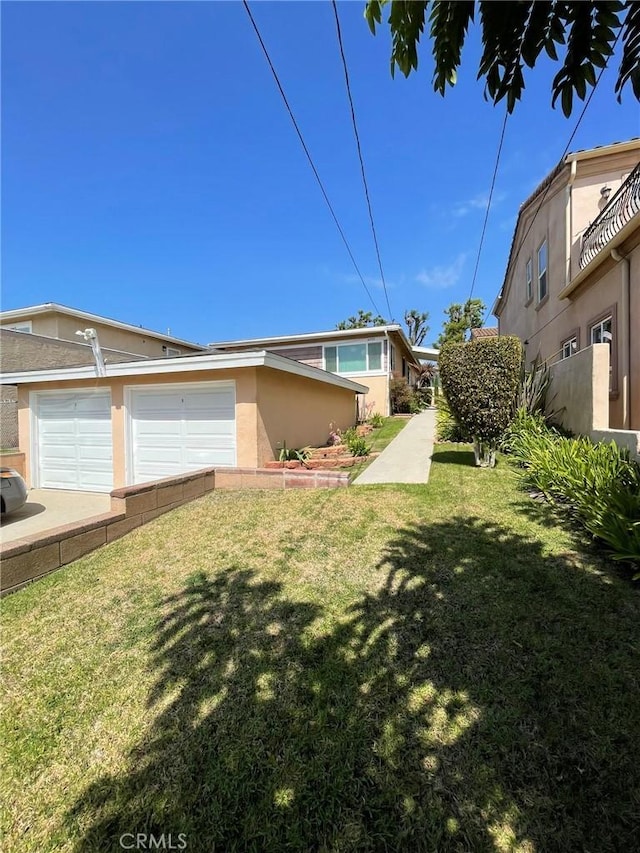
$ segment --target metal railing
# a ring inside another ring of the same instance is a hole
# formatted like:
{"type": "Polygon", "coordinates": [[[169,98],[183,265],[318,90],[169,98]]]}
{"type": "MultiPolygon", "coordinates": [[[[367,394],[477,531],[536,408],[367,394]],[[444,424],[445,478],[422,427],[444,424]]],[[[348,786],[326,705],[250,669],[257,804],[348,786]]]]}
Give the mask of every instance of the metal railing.
{"type": "Polygon", "coordinates": [[[640,209],[640,164],[638,164],[615,194],[611,200],[583,234],[579,264],[580,269],[584,268],[613,238],[630,220],[640,209]]]}

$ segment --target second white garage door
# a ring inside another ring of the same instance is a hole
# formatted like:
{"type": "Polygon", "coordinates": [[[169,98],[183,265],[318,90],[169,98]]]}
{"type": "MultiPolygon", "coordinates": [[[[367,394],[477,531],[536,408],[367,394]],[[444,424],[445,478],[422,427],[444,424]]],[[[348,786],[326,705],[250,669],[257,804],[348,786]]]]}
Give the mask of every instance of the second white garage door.
{"type": "Polygon", "coordinates": [[[235,466],[236,460],[235,383],[203,383],[184,385],[168,385],[151,388],[132,388],[128,390],[130,424],[129,482],[136,484],[212,466],[235,466]]]}

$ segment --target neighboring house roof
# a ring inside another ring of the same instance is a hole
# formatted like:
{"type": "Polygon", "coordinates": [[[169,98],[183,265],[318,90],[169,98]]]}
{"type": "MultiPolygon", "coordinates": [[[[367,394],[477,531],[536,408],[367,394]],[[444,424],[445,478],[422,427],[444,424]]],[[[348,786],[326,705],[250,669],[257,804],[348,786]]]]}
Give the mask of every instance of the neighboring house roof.
{"type": "MultiPolygon", "coordinates": [[[[569,176],[571,164],[612,154],[633,150],[639,147],[640,137],[635,137],[629,140],[569,153],[554,167],[520,206],[510,246],[502,287],[492,307],[492,314],[496,317],[504,292],[515,251],[517,237],[522,218],[527,213],[533,202],[537,200],[539,196],[546,193],[553,182],[565,171],[569,176]]],[[[544,195],[540,203],[544,202],[544,195]]]]}
{"type": "Polygon", "coordinates": [[[15,320],[27,319],[42,314],[54,312],[71,316],[92,323],[98,323],[140,334],[145,334],[170,343],[204,350],[208,349],[203,345],[154,331],[146,328],[100,316],[56,303],[51,302],[19,309],[14,309],[0,312],[0,324],[8,324],[15,320]]]}
{"type": "Polygon", "coordinates": [[[471,341],[483,338],[498,336],[498,327],[480,327],[476,328],[472,328],[470,331],[470,337],[471,341]]]}
{"type": "MultiPolygon", "coordinates": [[[[367,393],[368,387],[343,377],[297,361],[265,351],[248,351],[250,352],[196,354],[177,358],[148,359],[141,361],[120,363],[108,365],[106,377],[100,377],[103,381],[113,377],[134,377],[161,374],[196,372],[207,370],[224,370],[249,367],[265,367],[290,373],[347,389],[357,393],[367,393]]],[[[92,379],[96,377],[95,365],[67,368],[8,373],[0,373],[0,384],[19,385],[23,384],[92,379]]]]}
{"type": "Polygon", "coordinates": [[[300,342],[310,343],[315,341],[320,342],[327,340],[336,340],[355,337],[369,337],[381,334],[392,334],[400,337],[409,353],[415,355],[413,347],[399,324],[388,324],[380,326],[372,326],[350,329],[324,331],[278,336],[214,342],[209,344],[209,348],[213,350],[229,350],[244,349],[248,347],[264,348],[285,345],[300,342]]]}
{"type": "Polygon", "coordinates": [[[418,360],[425,360],[438,361],[439,359],[440,350],[436,348],[419,346],[415,346],[410,347],[418,360]]]}

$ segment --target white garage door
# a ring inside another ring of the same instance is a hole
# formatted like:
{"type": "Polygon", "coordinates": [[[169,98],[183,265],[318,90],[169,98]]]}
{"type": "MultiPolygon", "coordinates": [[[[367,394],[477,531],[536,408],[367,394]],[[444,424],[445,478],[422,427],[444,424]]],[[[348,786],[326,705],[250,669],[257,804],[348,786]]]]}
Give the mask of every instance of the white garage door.
{"type": "Polygon", "coordinates": [[[102,492],[109,492],[113,487],[111,400],[109,392],[94,392],[79,391],[59,393],[36,393],[34,411],[36,419],[34,441],[34,464],[36,468],[36,482],[39,487],[102,492]]]}
{"type": "Polygon", "coordinates": [[[130,390],[129,403],[131,423],[130,436],[130,483],[136,484],[212,466],[235,466],[236,457],[235,388],[234,383],[205,383],[196,385],[176,385],[130,390]]]}

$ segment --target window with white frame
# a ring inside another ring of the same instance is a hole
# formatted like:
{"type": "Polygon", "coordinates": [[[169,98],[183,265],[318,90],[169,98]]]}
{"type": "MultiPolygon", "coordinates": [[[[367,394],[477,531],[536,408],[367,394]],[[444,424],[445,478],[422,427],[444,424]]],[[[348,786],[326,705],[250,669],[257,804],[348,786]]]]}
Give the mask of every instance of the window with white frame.
{"type": "Polygon", "coordinates": [[[32,321],[24,321],[13,324],[2,325],[1,329],[2,328],[8,330],[28,333],[32,332],[32,321]]]}
{"type": "Polygon", "coordinates": [[[568,358],[577,352],[578,347],[577,340],[576,336],[570,338],[563,342],[561,350],[561,358],[564,359],[568,358]]]}
{"type": "Polygon", "coordinates": [[[600,343],[608,343],[611,348],[613,338],[612,335],[612,317],[611,315],[599,321],[590,328],[591,344],[600,343]]]}
{"type": "Polygon", "coordinates": [[[547,272],[548,260],[547,242],[545,240],[538,249],[537,254],[538,286],[538,302],[540,302],[547,296],[548,288],[547,272]]]}
{"type": "Polygon", "coordinates": [[[610,355],[609,374],[610,374],[609,390],[613,392],[616,382],[614,372],[613,329],[613,316],[609,315],[591,325],[590,330],[590,338],[592,344],[601,343],[606,343],[609,345],[610,355]]]}
{"type": "Polygon", "coordinates": [[[532,299],[533,293],[533,281],[532,258],[530,257],[526,260],[525,271],[526,297],[526,301],[528,302],[532,299]]]}
{"type": "Polygon", "coordinates": [[[181,350],[177,348],[167,346],[163,347],[166,357],[176,357],[181,355],[181,350]]]}
{"type": "Polygon", "coordinates": [[[382,370],[382,341],[368,342],[330,346],[324,346],[324,364],[327,371],[335,373],[361,373],[374,372],[382,370]]]}

